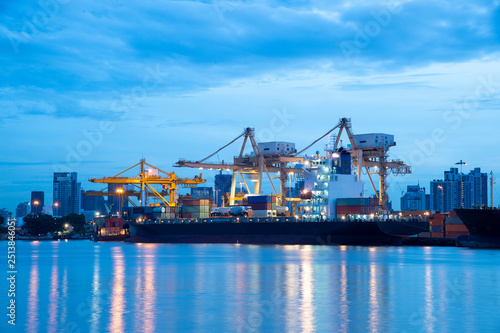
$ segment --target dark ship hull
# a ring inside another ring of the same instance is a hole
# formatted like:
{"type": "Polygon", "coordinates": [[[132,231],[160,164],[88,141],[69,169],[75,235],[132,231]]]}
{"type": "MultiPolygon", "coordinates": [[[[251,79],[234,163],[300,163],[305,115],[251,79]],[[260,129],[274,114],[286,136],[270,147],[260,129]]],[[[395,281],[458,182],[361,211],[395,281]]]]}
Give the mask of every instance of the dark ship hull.
{"type": "Polygon", "coordinates": [[[466,226],[469,231],[470,235],[462,235],[457,237],[457,245],[459,246],[479,248],[500,248],[500,210],[490,209],[455,209],[456,213],[466,226]]]}
{"type": "Polygon", "coordinates": [[[239,219],[212,219],[208,222],[182,223],[175,221],[161,221],[157,223],[146,224],[130,222],[130,242],[172,243],[226,243],[257,244],[302,244],[325,245],[381,245],[400,244],[402,237],[417,234],[424,231],[428,231],[428,223],[420,221],[395,222],[391,221],[377,222],[369,221],[351,222],[288,222],[278,218],[268,219],[254,219],[250,223],[243,218],[239,219]]]}

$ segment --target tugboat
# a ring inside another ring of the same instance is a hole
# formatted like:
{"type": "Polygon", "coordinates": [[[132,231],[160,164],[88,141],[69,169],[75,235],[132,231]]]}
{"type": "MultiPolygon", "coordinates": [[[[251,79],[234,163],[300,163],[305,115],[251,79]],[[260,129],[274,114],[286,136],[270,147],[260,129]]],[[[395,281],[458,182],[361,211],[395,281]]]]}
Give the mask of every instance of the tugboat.
{"type": "Polygon", "coordinates": [[[94,217],[94,223],[93,232],[91,236],[91,241],[123,241],[130,237],[129,228],[129,224],[120,216],[111,214],[111,210],[107,207],[106,207],[108,211],[106,216],[94,217]]]}

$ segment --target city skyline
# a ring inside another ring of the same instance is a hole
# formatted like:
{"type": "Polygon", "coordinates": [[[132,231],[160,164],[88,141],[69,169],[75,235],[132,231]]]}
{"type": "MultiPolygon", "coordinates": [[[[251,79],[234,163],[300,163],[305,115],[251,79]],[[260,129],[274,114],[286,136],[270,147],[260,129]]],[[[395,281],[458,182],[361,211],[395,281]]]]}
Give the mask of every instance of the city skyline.
{"type": "MultiPolygon", "coordinates": [[[[99,190],[103,187],[88,182],[87,178],[112,176],[144,157],[151,163],[182,177],[193,177],[197,170],[172,168],[179,158],[198,160],[207,156],[243,132],[244,127],[255,127],[257,141],[292,141],[300,151],[335,125],[341,117],[351,118],[354,133],[394,133],[397,146],[390,149],[391,158],[398,158],[412,166],[413,174],[402,177],[389,177],[389,197],[395,203],[399,202],[400,188],[433,180],[460,160],[469,162],[463,173],[477,168],[500,175],[496,143],[500,141],[500,102],[500,10],[498,1],[454,2],[384,2],[332,3],[325,1],[295,1],[291,3],[271,0],[248,3],[243,1],[135,3],[120,7],[94,1],[61,3],[48,1],[52,6],[41,7],[37,1],[3,3],[2,38],[3,79],[0,85],[0,135],[2,139],[0,170],[0,206],[14,212],[18,203],[28,200],[31,191],[43,191],[51,199],[51,175],[55,172],[77,172],[85,190],[99,190]]],[[[231,162],[238,149],[233,148],[212,158],[231,162]]],[[[202,171],[208,183],[212,183],[218,171],[202,171]]],[[[307,153],[321,152],[326,141],[313,146],[307,153]]],[[[495,205],[500,204],[499,181],[495,187],[495,205]]]]}

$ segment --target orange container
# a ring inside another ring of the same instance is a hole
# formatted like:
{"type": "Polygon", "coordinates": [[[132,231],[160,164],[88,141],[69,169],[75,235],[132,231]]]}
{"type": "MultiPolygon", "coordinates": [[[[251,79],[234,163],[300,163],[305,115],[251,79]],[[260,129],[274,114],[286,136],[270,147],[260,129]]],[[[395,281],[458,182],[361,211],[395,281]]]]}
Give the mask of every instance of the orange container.
{"type": "Polygon", "coordinates": [[[362,206],[338,206],[336,207],[337,211],[337,214],[363,214],[362,211],[362,206]]]}
{"type": "Polygon", "coordinates": [[[469,235],[469,234],[468,230],[467,232],[446,232],[446,237],[449,238],[455,238],[459,236],[460,235],[469,235]]]}
{"type": "Polygon", "coordinates": [[[433,219],[429,219],[429,225],[432,226],[443,226],[444,224],[444,219],[440,219],[432,218],[433,219]]]}
{"type": "Polygon", "coordinates": [[[443,233],[436,232],[432,232],[431,234],[430,232],[431,238],[440,238],[444,237],[443,233]]]}
{"type": "Polygon", "coordinates": [[[445,229],[446,233],[451,232],[466,232],[468,235],[468,230],[466,226],[465,225],[447,224],[445,227],[445,229]]]}

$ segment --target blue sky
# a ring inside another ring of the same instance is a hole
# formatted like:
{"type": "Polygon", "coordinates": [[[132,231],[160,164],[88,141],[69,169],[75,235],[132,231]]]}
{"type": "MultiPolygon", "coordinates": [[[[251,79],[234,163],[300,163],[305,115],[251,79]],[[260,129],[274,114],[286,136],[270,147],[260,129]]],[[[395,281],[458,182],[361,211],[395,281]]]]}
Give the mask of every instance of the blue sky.
{"type": "MultiPolygon", "coordinates": [[[[477,166],[500,175],[500,130],[500,1],[263,1],[109,1],[45,0],[0,2],[0,37],[0,139],[0,207],[14,210],[17,203],[28,200],[32,190],[46,191],[46,205],[52,201],[52,172],[62,169],[77,172],[85,189],[99,189],[85,179],[113,175],[144,158],[167,171],[178,158],[199,159],[208,155],[241,133],[245,127],[255,127],[259,139],[293,141],[299,148],[306,146],[336,124],[340,117],[351,117],[355,133],[384,132],[396,135],[397,146],[391,150],[391,156],[405,161],[413,167],[413,175],[389,178],[391,199],[399,206],[400,187],[419,182],[425,187],[461,159],[469,163],[465,171],[477,166]]],[[[218,159],[230,162],[236,148],[219,154],[218,159]]],[[[194,176],[199,170],[174,169],[181,176],[194,176]]],[[[500,182],[494,190],[500,204],[500,182]]],[[[205,174],[212,186],[214,171],[205,174]]],[[[310,151],[322,150],[323,143],[310,151]]]]}

